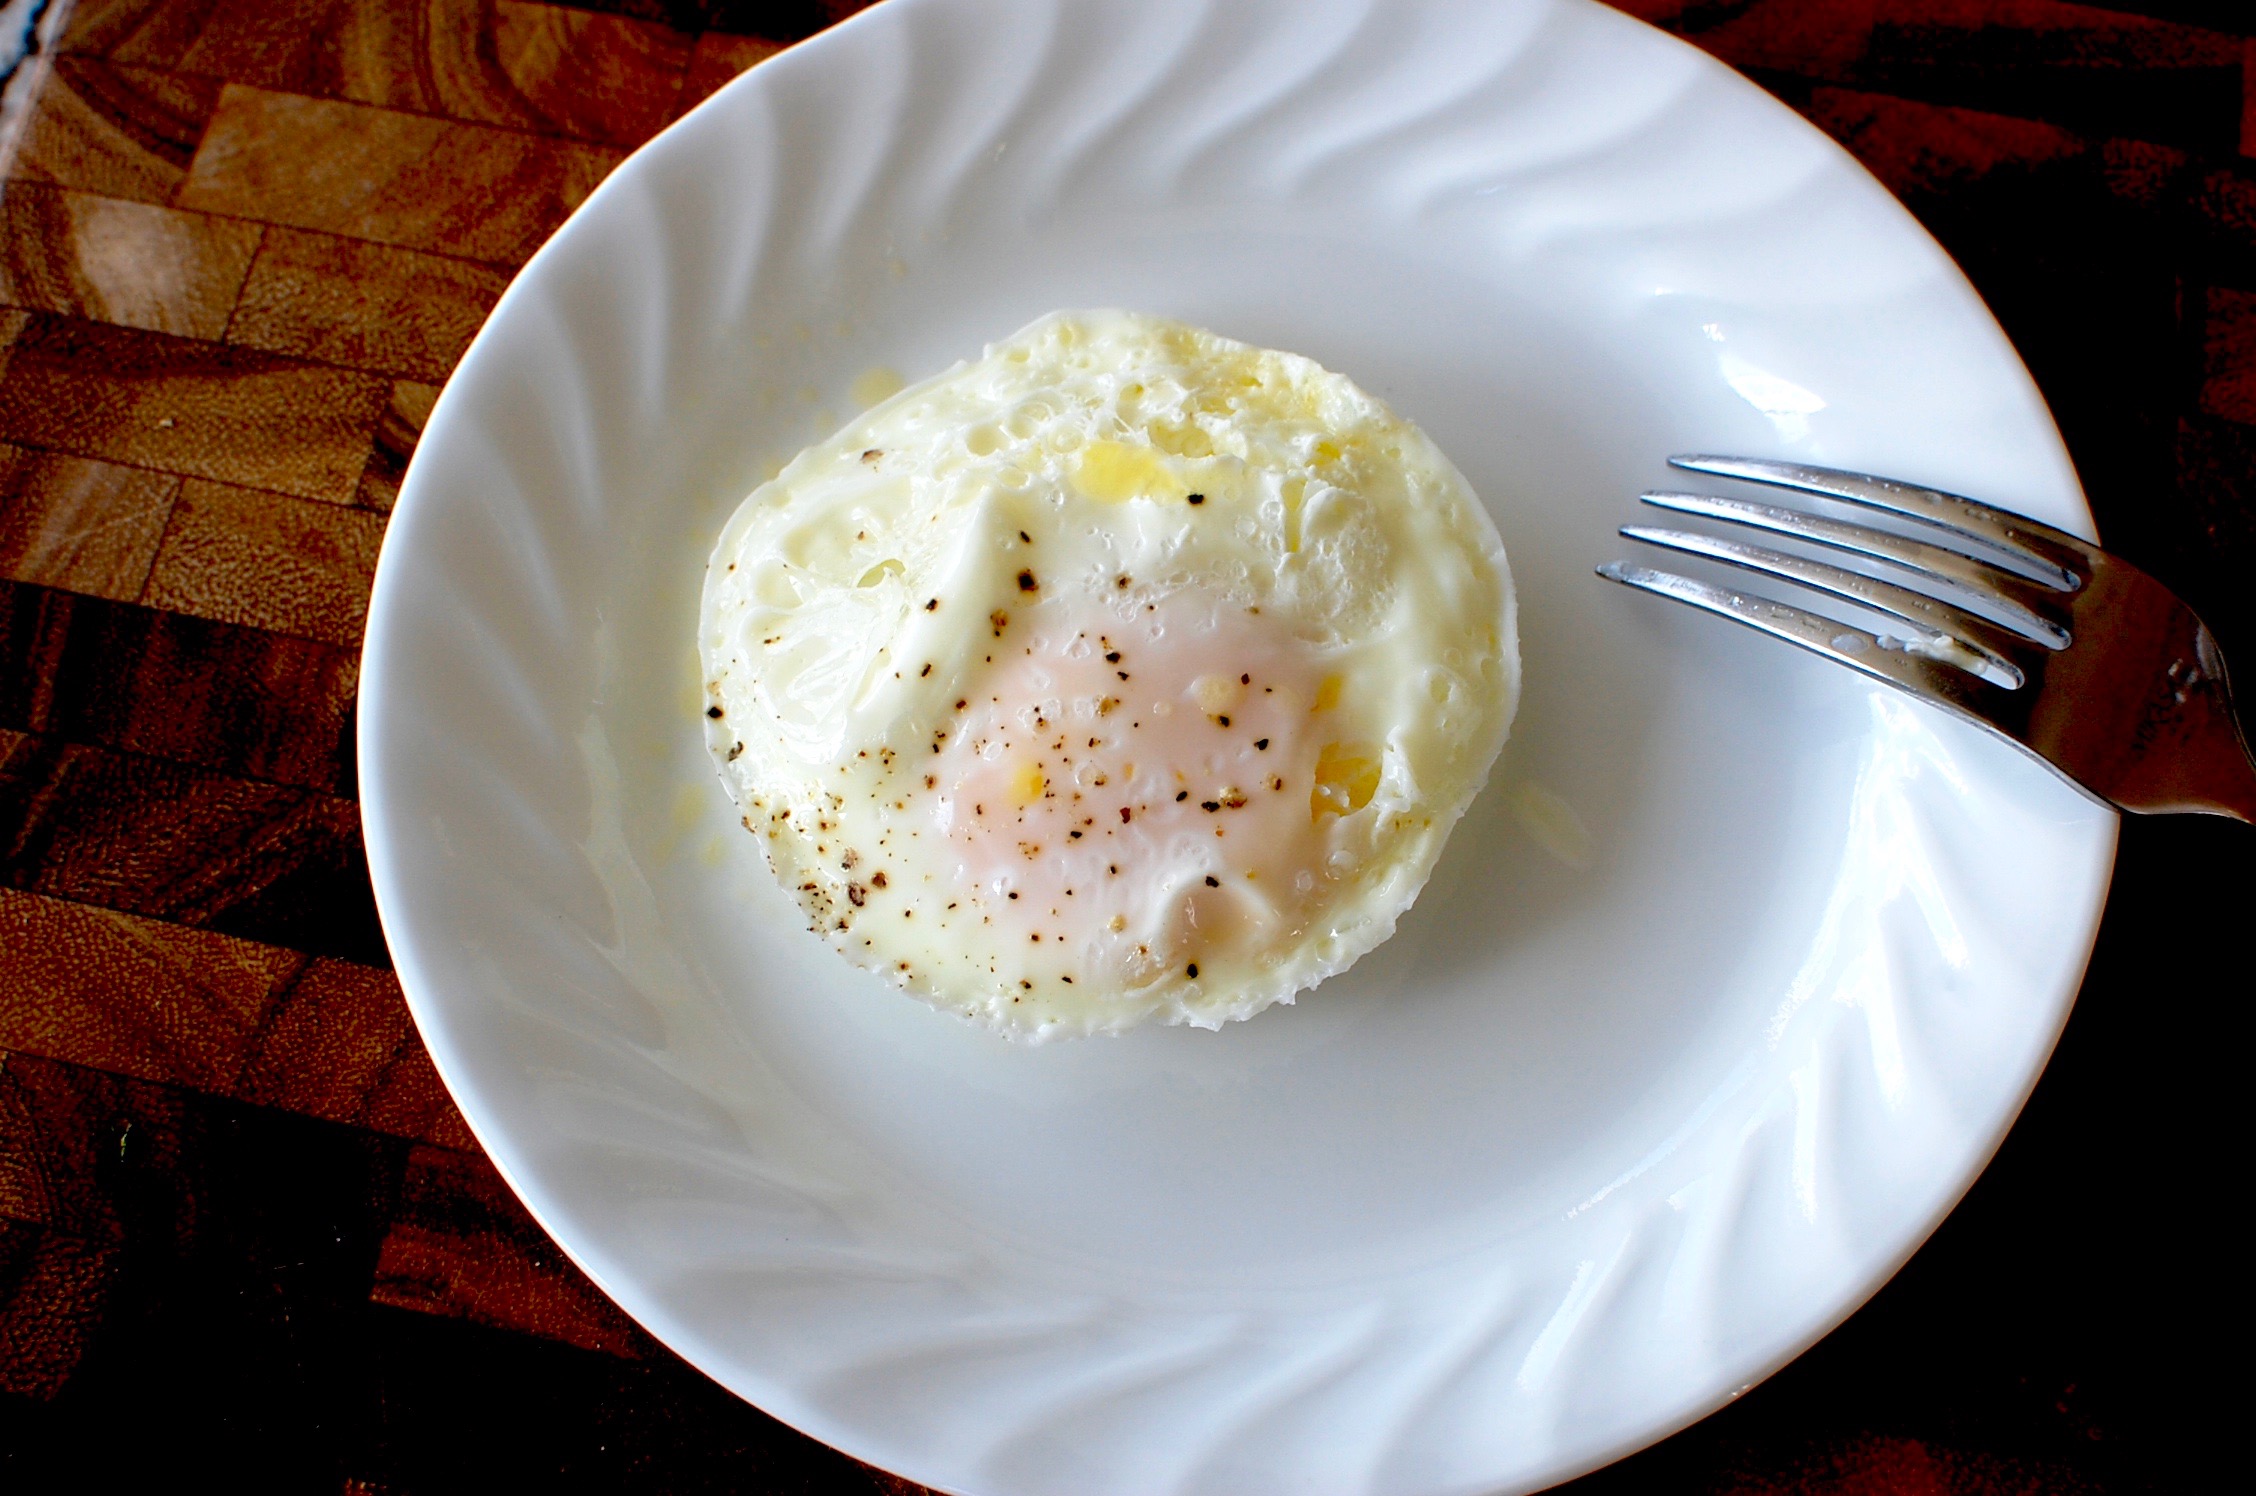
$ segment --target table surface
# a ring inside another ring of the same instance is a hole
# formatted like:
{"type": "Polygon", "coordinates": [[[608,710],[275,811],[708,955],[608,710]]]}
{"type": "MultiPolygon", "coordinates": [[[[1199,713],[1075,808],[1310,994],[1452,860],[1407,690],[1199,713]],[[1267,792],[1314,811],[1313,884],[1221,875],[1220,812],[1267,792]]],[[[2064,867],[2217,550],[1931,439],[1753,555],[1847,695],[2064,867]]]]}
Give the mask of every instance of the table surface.
{"type": "MultiPolygon", "coordinates": [[[[403,469],[439,386],[514,270],[622,155],[730,77],[857,4],[718,0],[80,0],[14,4],[46,37],[9,84],[0,191],[0,1486],[113,1488],[211,1471],[243,1490],[911,1491],[740,1404],[636,1330],[561,1257],[487,1165],[436,1078],[403,1006],[374,914],[354,798],[353,706],[367,584],[403,469]]],[[[2187,1023],[2252,990],[2256,837],[2217,822],[2132,822],[2091,972],[2063,1045],[1997,1162],[1909,1268],[1819,1347],[1721,1414],[1576,1486],[1577,1491],[1972,1493],[2178,1490],[2224,1445],[2227,1406],[2196,1352],[2245,1321],[2217,1213],[2230,1044],[2189,1042],[2187,1023]]],[[[2256,253],[2256,5],[2247,0],[1621,0],[1754,77],[1859,156],[1967,266],[2052,401],[2110,545],[2179,587],[2244,660],[2256,656],[2256,253]]]]}

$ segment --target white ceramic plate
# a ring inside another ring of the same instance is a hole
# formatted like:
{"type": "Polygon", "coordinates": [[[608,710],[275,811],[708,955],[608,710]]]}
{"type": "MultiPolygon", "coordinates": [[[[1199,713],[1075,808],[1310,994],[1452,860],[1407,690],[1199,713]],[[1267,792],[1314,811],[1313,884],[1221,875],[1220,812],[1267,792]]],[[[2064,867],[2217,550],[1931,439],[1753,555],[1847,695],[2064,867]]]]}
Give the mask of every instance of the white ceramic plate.
{"type": "Polygon", "coordinates": [[[893,0],[737,82],[623,166],[520,276],[438,403],[391,525],[367,636],[360,759],[372,869],[398,969],[435,1060],[495,1162],[573,1258],[661,1340],[776,1417],[913,1480],[982,1496],[1521,1491],[1648,1443],[1748,1387],[1839,1321],[1918,1245],[1992,1152],[2055,1041],[2087,954],[2112,856],[2114,820],[2018,753],[1801,654],[1592,579],[1671,450],[1786,454],[1956,487],[2089,534],[2070,465],[2025,371],[1949,260],[1854,163],[1772,101],[1689,48],[1583,0],[893,0]],[[1395,941],[1297,1005],[1230,1028],[1016,1049],[850,971],[809,936],[736,825],[700,742],[693,614],[709,539],[748,487],[842,416],[864,370],[932,371],[1053,307],[1114,304],[1165,313],[1319,358],[1425,425],[1490,503],[1521,588],[1527,693],[1507,756],[1395,941]],[[1526,808],[1550,796],[1578,813],[1588,844],[1526,808]]]}

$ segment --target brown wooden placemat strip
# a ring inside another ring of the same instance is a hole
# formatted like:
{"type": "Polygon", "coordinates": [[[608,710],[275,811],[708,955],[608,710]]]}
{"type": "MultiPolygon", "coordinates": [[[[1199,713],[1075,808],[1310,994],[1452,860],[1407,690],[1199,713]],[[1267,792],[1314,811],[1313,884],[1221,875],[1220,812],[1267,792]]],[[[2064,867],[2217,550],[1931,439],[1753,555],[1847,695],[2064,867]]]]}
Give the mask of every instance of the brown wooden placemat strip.
{"type": "MultiPolygon", "coordinates": [[[[84,1241],[112,1245],[127,1228],[111,1165],[131,1160],[134,1147],[159,1166],[172,1170],[191,1141],[180,1135],[212,1120],[349,1147],[354,1158],[377,1161],[380,1171],[365,1182],[377,1249],[354,1291],[371,1302],[453,1315],[619,1355],[646,1355],[648,1340],[572,1267],[477,1152],[403,1139],[360,1148],[350,1140],[378,1129],[308,1130],[283,1114],[129,1076],[0,1047],[0,1220],[57,1230],[84,1241]]],[[[318,1196],[326,1182],[309,1179],[303,1185],[318,1196]]]]}
{"type": "MultiPolygon", "coordinates": [[[[66,557],[48,569],[61,574],[55,587],[0,580],[0,727],[155,757],[233,777],[313,789],[348,798],[355,794],[352,729],[360,657],[351,647],[190,616],[63,588],[87,568],[83,557],[66,557]]],[[[9,522],[28,508],[27,532],[84,537],[89,531],[54,511],[76,497],[81,485],[68,473],[53,481],[56,462],[29,456],[12,468],[8,449],[0,448],[0,482],[15,489],[0,505],[0,567],[14,560],[5,549],[9,522]]]]}
{"type": "Polygon", "coordinates": [[[55,312],[188,337],[218,340],[227,332],[228,316],[262,239],[261,226],[32,182],[12,184],[0,207],[0,299],[18,307],[55,312]],[[109,253],[88,256],[81,246],[101,243],[109,253]],[[150,263],[165,265],[167,274],[150,274],[150,263]]]}
{"type": "Polygon", "coordinates": [[[42,313],[20,317],[0,356],[0,440],[342,505],[351,500],[389,391],[387,380],[257,350],[42,313]]]}
{"type": "Polygon", "coordinates": [[[389,964],[371,898],[356,804],[331,794],[216,774],[166,760],[0,728],[0,884],[379,967],[389,964]]]}
{"type": "Polygon", "coordinates": [[[493,127],[228,83],[223,90],[177,200],[183,207],[468,258],[514,264],[529,256],[622,158],[620,150],[493,127]]]}
{"type": "MultiPolygon", "coordinates": [[[[371,1183],[368,1217],[377,1248],[354,1292],[375,1302],[408,1302],[451,1294],[465,1303],[461,1313],[514,1328],[555,1327],[556,1338],[627,1354],[640,1343],[620,1315],[571,1270],[477,1155],[430,1146],[386,1143],[353,1152],[382,1166],[371,1183]],[[478,1291],[495,1280],[505,1280],[503,1290],[478,1291]]],[[[129,1229],[111,1165],[131,1162],[135,1147],[158,1166],[175,1171],[192,1124],[219,1116],[241,1126],[304,1133],[254,1110],[221,1107],[208,1097],[17,1053],[0,1054],[0,1218],[57,1231],[86,1242],[112,1246],[129,1229]]],[[[309,1178],[303,1185],[316,1195],[329,1186],[309,1178]]],[[[201,1205],[190,1190],[181,1204],[192,1211],[201,1205]]],[[[334,1143],[350,1133],[315,1135],[334,1143]]]]}
{"type": "Polygon", "coordinates": [[[0,967],[0,1048],[459,1149],[476,1145],[447,1096],[414,1029],[395,979],[385,971],[35,894],[0,889],[0,945],[14,948],[0,967]]]}
{"type": "Polygon", "coordinates": [[[59,55],[26,126],[10,174],[14,179],[80,188],[116,200],[168,205],[183,181],[220,90],[220,80],[104,61],[99,56],[59,55]]]}
{"type": "Polygon", "coordinates": [[[523,4],[432,6],[371,0],[262,0],[258,3],[154,3],[150,0],[81,0],[64,38],[62,51],[297,94],[385,106],[390,109],[513,127],[535,133],[632,146],[670,119],[693,42],[689,34],[661,22],[592,8],[523,4]]]}

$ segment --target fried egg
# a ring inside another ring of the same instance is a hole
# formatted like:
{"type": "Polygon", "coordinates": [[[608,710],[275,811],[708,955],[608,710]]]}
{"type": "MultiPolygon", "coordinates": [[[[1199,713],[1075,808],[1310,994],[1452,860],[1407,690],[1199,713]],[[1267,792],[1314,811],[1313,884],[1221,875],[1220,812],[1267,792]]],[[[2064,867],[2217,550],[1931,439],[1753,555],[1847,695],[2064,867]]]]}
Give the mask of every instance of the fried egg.
{"type": "Polygon", "coordinates": [[[707,735],[729,793],[817,937],[929,1003],[1023,1040],[1119,1031],[1149,1020],[1219,1028],[1343,971],[1391,934],[1498,755],[1517,705],[1519,669],[1514,595],[1500,537],[1464,478],[1426,435],[1346,379],[1310,361],[1155,317],[1112,311],[1053,314],[940,375],[897,392],[754,490],[723,528],[707,570],[700,617],[707,735]]]}

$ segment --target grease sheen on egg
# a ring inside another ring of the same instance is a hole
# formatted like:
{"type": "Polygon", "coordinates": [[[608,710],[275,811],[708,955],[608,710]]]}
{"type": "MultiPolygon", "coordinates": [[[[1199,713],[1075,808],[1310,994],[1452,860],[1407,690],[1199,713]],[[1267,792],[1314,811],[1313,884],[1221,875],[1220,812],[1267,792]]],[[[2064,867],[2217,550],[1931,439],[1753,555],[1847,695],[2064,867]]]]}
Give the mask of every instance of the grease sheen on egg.
{"type": "Polygon", "coordinates": [[[1516,704],[1519,674],[1513,593],[1498,534],[1458,471],[1420,430],[1318,364],[1147,315],[1060,312],[872,409],[753,492],[725,526],[708,568],[700,620],[708,738],[730,792],[814,931],[850,959],[932,1003],[1023,1039],[1117,1031],[1151,1019],[1211,1027],[1252,1014],[1344,969],[1391,934],[1502,747],[1516,704]]]}

